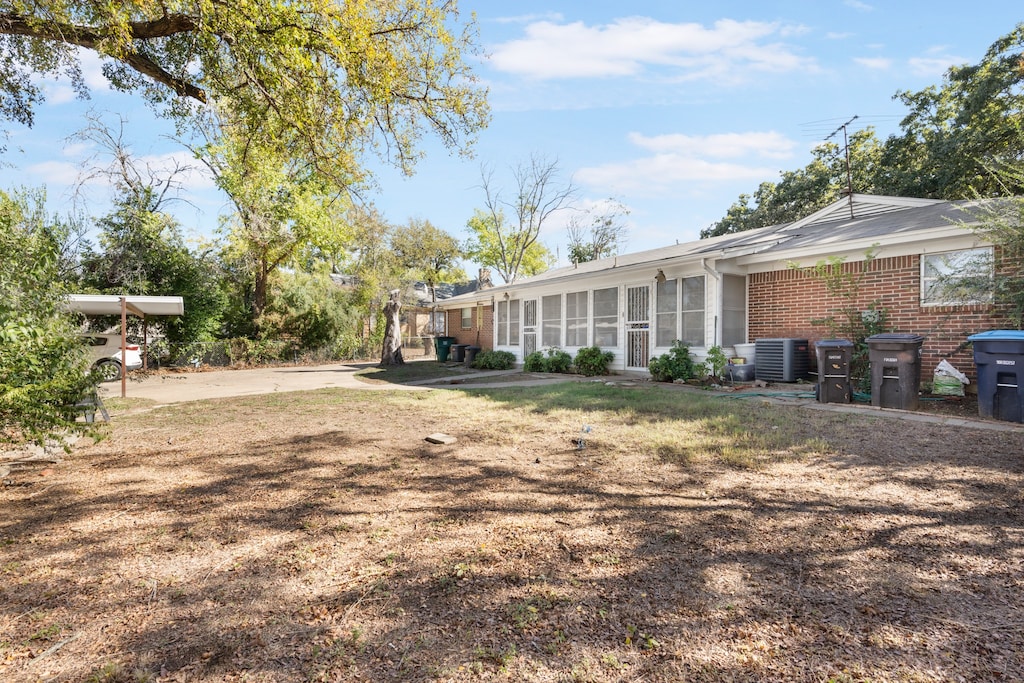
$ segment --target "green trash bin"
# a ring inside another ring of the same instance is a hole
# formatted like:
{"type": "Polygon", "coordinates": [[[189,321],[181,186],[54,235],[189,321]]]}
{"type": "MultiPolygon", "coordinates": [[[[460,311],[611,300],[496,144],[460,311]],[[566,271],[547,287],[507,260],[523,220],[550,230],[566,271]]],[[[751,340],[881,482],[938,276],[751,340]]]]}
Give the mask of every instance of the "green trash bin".
{"type": "Polygon", "coordinates": [[[454,337],[444,336],[435,337],[435,350],[438,362],[447,362],[451,348],[456,339],[454,337]]]}

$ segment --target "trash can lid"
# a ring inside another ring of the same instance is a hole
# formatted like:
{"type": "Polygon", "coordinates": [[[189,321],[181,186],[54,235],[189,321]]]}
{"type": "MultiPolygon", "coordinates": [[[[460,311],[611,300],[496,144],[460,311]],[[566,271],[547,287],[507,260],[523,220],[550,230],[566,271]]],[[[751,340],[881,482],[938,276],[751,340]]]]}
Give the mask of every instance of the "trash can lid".
{"type": "Polygon", "coordinates": [[[816,347],[851,347],[855,345],[850,341],[842,339],[832,339],[828,340],[820,340],[814,343],[816,347]]]}
{"type": "Polygon", "coordinates": [[[926,338],[920,335],[901,333],[882,333],[871,336],[866,339],[867,343],[876,342],[923,342],[926,338]]]}
{"type": "Polygon", "coordinates": [[[1018,330],[992,330],[968,336],[968,341],[1024,341],[1024,331],[1018,330]]]}

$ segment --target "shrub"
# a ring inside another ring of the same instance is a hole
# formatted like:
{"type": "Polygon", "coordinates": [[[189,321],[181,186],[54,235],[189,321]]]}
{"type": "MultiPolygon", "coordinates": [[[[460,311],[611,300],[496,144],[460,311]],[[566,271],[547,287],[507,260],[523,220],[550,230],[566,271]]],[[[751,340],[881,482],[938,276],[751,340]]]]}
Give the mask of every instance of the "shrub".
{"type": "Polygon", "coordinates": [[[545,361],[544,354],[538,350],[527,355],[524,361],[524,371],[529,372],[545,372],[545,361]]]}
{"type": "Polygon", "coordinates": [[[528,372],[568,373],[572,366],[572,358],[570,354],[558,348],[548,348],[546,357],[543,352],[537,351],[528,355],[524,361],[524,370],[528,372]]]}
{"type": "Polygon", "coordinates": [[[544,361],[544,371],[551,373],[567,373],[571,370],[572,364],[572,359],[571,355],[563,350],[556,348],[551,348],[547,350],[547,357],[544,361]]]}
{"type": "Polygon", "coordinates": [[[696,363],[690,355],[688,346],[681,341],[675,340],[669,352],[658,357],[650,359],[648,368],[654,380],[669,382],[677,380],[687,380],[698,376],[702,370],[702,364],[696,363]]]}
{"type": "Polygon", "coordinates": [[[513,353],[506,351],[485,350],[478,353],[475,358],[473,364],[474,368],[486,370],[505,370],[513,368],[515,365],[516,359],[513,353]]]}
{"type": "Polygon", "coordinates": [[[602,351],[597,345],[580,349],[577,353],[574,362],[577,372],[585,376],[595,376],[608,374],[608,366],[614,358],[614,354],[609,351],[602,351]]]}
{"type": "Polygon", "coordinates": [[[707,352],[707,358],[706,362],[711,376],[715,378],[721,377],[723,371],[728,362],[723,349],[718,345],[713,345],[707,352]]]}

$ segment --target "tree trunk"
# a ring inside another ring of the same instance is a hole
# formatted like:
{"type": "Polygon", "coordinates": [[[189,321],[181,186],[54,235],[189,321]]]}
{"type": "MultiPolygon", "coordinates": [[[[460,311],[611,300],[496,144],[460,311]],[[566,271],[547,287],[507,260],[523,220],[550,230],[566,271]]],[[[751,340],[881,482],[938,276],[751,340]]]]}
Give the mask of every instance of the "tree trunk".
{"type": "Polygon", "coordinates": [[[396,289],[391,292],[388,302],[384,305],[385,327],[382,355],[380,365],[385,366],[399,365],[404,364],[401,349],[400,304],[399,297],[400,291],[396,289]]]}

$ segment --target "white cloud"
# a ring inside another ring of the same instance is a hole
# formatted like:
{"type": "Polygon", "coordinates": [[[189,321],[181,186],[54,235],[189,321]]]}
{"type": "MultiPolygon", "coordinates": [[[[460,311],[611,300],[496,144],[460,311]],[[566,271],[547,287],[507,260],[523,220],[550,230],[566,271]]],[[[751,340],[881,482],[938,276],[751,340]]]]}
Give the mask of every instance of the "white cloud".
{"type": "Polygon", "coordinates": [[[656,153],[650,156],[619,163],[611,163],[579,170],[573,177],[579,182],[614,194],[628,192],[638,195],[653,195],[679,191],[682,184],[713,184],[739,181],[759,181],[778,176],[779,167],[733,160],[776,159],[790,158],[798,147],[796,143],[775,132],[753,132],[704,136],[670,135],[648,137],[633,133],[628,138],[637,146],[656,153]]]}
{"type": "Polygon", "coordinates": [[[597,78],[637,76],[653,69],[660,69],[675,81],[727,76],[737,81],[754,72],[785,72],[817,69],[814,60],[800,56],[790,46],[777,42],[780,38],[803,31],[802,27],[781,24],[749,21],[719,20],[710,28],[694,23],[666,23],[643,17],[628,17],[605,25],[589,26],[582,22],[564,23],[540,21],[528,25],[523,38],[502,43],[491,48],[491,64],[498,70],[534,79],[597,78]]]}
{"type": "Polygon", "coordinates": [[[892,64],[891,59],[878,57],[876,58],[854,58],[854,62],[869,69],[880,70],[886,70],[890,68],[892,64]]]}
{"type": "Polygon", "coordinates": [[[76,184],[79,178],[80,170],[76,164],[65,161],[46,161],[28,166],[25,170],[26,175],[42,179],[47,186],[71,186],[76,184]]]}
{"type": "Polygon", "coordinates": [[[639,147],[655,152],[687,156],[705,156],[717,158],[732,158],[747,157],[753,155],[771,158],[790,158],[796,146],[795,142],[776,132],[764,132],[734,133],[703,136],[690,136],[682,134],[647,136],[637,133],[630,133],[627,138],[639,147]]]}
{"type": "Polygon", "coordinates": [[[860,11],[869,12],[875,9],[872,5],[862,2],[859,0],[844,0],[843,4],[849,7],[860,11]]]}
{"type": "Polygon", "coordinates": [[[950,67],[955,65],[964,64],[967,60],[958,57],[948,56],[946,57],[940,56],[934,57],[921,57],[908,59],[908,63],[912,72],[916,75],[926,77],[941,78],[950,67]]]}

